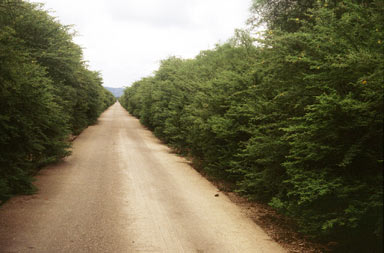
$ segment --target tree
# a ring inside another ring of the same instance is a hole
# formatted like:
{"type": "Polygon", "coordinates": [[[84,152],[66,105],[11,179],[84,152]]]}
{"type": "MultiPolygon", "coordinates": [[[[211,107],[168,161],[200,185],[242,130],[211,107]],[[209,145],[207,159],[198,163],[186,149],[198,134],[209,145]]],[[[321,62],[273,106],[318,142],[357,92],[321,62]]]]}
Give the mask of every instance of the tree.
{"type": "Polygon", "coordinates": [[[42,5],[18,0],[0,0],[0,199],[1,203],[14,194],[29,193],[34,191],[32,184],[32,177],[38,169],[69,154],[68,149],[70,145],[68,141],[69,133],[77,134],[90,124],[95,122],[101,112],[114,102],[113,96],[101,86],[102,82],[99,74],[88,70],[82,59],[81,48],[72,41],[72,34],[69,27],[63,26],[42,9],[42,5]]]}

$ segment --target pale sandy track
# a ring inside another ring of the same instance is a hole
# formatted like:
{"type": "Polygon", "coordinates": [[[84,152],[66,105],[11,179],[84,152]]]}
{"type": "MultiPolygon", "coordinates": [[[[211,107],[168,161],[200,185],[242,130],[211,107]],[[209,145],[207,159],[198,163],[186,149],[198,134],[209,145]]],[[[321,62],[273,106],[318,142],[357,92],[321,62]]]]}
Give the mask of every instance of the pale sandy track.
{"type": "Polygon", "coordinates": [[[97,125],[88,128],[74,141],[73,154],[64,161],[41,171],[37,178],[36,184],[40,190],[37,195],[16,197],[0,208],[0,252],[175,252],[262,252],[269,253],[285,251],[274,242],[222,193],[219,197],[213,196],[219,191],[191,168],[185,160],[173,154],[146,130],[117,103],[102,115],[97,125]]]}

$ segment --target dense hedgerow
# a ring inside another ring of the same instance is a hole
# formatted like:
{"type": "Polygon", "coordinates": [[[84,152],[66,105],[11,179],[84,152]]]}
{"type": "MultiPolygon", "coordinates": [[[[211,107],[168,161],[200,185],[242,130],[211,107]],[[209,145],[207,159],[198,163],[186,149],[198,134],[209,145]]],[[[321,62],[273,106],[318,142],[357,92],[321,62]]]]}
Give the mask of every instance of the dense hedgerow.
{"type": "Polygon", "coordinates": [[[214,49],[201,52],[195,59],[185,60],[173,57],[163,61],[159,69],[153,76],[142,79],[125,90],[125,95],[119,99],[122,105],[163,140],[182,152],[188,153],[201,162],[203,170],[213,176],[235,183],[237,191],[252,199],[265,202],[294,219],[302,232],[317,240],[333,242],[335,252],[381,252],[383,233],[383,148],[384,22],[383,18],[384,8],[382,1],[273,1],[265,0],[254,2],[254,10],[268,27],[262,39],[255,40],[244,32],[237,31],[236,36],[227,43],[218,46],[214,49]]]}
{"type": "Polygon", "coordinates": [[[100,113],[114,102],[113,96],[101,86],[102,81],[98,73],[88,70],[82,59],[82,52],[79,46],[72,42],[72,35],[67,27],[60,24],[37,4],[33,4],[19,0],[0,0],[0,204],[12,195],[33,192],[32,177],[40,167],[68,155],[69,144],[68,139],[69,135],[78,133],[87,126],[95,122],[100,113]]]}

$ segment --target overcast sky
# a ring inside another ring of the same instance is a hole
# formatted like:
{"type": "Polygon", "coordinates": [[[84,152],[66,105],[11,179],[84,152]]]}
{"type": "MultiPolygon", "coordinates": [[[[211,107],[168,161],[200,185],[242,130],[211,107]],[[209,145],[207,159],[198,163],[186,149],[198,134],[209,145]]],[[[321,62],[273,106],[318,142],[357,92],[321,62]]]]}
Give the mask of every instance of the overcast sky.
{"type": "Polygon", "coordinates": [[[45,8],[63,24],[68,25],[72,24],[79,35],[75,38],[75,42],[84,48],[84,57],[88,62],[91,70],[101,71],[104,82],[104,86],[115,87],[129,86],[135,81],[139,80],[143,77],[150,75],[158,68],[160,60],[173,56],[178,56],[184,58],[191,58],[197,55],[201,50],[212,49],[216,43],[223,42],[233,36],[235,28],[244,28],[248,17],[251,0],[39,0],[35,1],[45,3],[45,8]]]}

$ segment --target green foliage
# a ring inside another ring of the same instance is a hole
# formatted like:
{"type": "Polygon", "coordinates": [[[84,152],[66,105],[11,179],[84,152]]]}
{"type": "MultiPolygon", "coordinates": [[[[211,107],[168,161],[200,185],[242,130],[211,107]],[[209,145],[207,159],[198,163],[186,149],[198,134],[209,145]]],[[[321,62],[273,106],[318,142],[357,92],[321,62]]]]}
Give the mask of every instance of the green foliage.
{"type": "MultiPolygon", "coordinates": [[[[251,10],[255,15],[249,21],[255,25],[266,24],[269,29],[277,29],[289,32],[297,31],[300,27],[300,23],[296,22],[297,18],[302,20],[306,18],[306,14],[309,9],[313,7],[317,0],[253,0],[253,4],[251,10]]],[[[335,2],[330,0],[325,2],[335,2]]]]}
{"type": "Polygon", "coordinates": [[[77,133],[96,120],[101,112],[114,102],[113,96],[101,87],[101,79],[97,73],[87,70],[82,60],[81,49],[72,42],[72,37],[68,28],[63,26],[41,9],[40,5],[16,0],[10,1],[0,0],[0,203],[15,194],[30,193],[36,189],[31,185],[32,177],[40,167],[57,160],[69,154],[69,147],[68,136],[72,133],[77,133]]]}
{"type": "Polygon", "coordinates": [[[383,144],[384,24],[384,6],[382,1],[349,0],[339,1],[266,1],[256,0],[254,4],[254,12],[261,14],[261,21],[266,23],[269,28],[257,43],[245,31],[237,31],[234,38],[213,50],[203,51],[193,60],[184,60],[173,57],[164,61],[154,76],[142,79],[126,89],[120,101],[125,108],[137,117],[159,137],[183,153],[188,153],[198,160],[203,170],[213,176],[236,183],[237,191],[253,199],[265,202],[294,219],[302,232],[317,240],[338,242],[333,250],[344,252],[382,252],[383,224],[383,144]]]}
{"type": "Polygon", "coordinates": [[[286,172],[286,177],[282,182],[284,191],[275,196],[279,201],[274,200],[273,205],[296,219],[299,223],[302,231],[324,239],[335,238],[350,248],[342,248],[348,252],[365,250],[367,245],[355,245],[354,243],[364,238],[372,250],[382,248],[382,200],[383,110],[383,49],[379,39],[383,37],[382,3],[373,4],[369,7],[349,1],[344,1],[332,8],[319,6],[308,13],[312,21],[302,21],[302,27],[295,33],[277,33],[266,40],[266,45],[273,45],[273,49],[267,54],[284,56],[279,65],[271,65],[273,82],[279,82],[279,89],[275,91],[293,100],[297,98],[294,104],[285,103],[285,109],[281,108],[281,115],[285,116],[279,120],[281,132],[278,138],[286,144],[281,146],[286,150],[281,164],[286,172]],[[282,73],[289,73],[290,78],[285,77],[282,73]],[[288,150],[284,148],[289,144],[288,150]]]}

